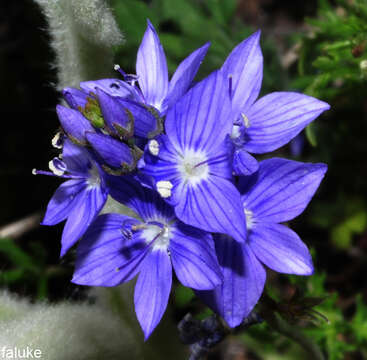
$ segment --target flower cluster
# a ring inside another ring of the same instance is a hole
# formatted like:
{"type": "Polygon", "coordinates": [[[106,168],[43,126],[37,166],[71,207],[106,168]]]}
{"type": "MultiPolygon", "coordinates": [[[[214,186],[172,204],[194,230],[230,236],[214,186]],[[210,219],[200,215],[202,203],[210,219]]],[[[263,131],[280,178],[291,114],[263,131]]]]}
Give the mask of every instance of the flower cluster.
{"type": "Polygon", "coordinates": [[[56,110],[63,130],[53,140],[54,145],[62,149],[62,153],[49,164],[52,172],[38,171],[34,173],[54,175],[67,179],[56,191],[48,205],[43,225],[53,225],[66,220],[62,236],[61,257],[79,240],[75,272],[72,281],[78,284],[94,286],[115,286],[137,277],[134,299],[137,317],[147,339],[158,324],[167,306],[172,283],[172,270],[183,285],[194,289],[199,297],[232,327],[239,325],[255,306],[261,296],[266,278],[265,267],[287,274],[310,275],[314,271],[310,253],[296,233],[281,223],[289,221],[302,213],[317,189],[326,171],[326,165],[297,162],[276,157],[258,162],[252,154],[263,154],[279,148],[297,136],[307,125],[330,106],[326,103],[305,95],[293,92],[277,92],[258,98],[261,86],[263,60],[257,32],[238,45],[230,54],[221,68],[194,85],[193,80],[210,44],[205,44],[183,60],[170,80],[163,48],[152,24],[149,22],[137,55],[136,75],[127,74],[118,66],[114,67],[123,78],[82,82],[79,89],[67,88],[62,92],[69,107],[59,105],[56,110]],[[132,210],[135,214],[110,213],[99,215],[109,196],[132,210]]]}

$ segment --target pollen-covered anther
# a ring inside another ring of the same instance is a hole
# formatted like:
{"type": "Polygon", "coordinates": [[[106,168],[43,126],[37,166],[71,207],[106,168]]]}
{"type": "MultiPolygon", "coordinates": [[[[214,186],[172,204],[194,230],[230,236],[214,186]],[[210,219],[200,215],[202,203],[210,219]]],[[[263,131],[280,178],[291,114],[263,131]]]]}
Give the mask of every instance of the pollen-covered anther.
{"type": "Polygon", "coordinates": [[[101,179],[100,174],[98,168],[94,165],[90,168],[89,172],[89,176],[87,180],[87,181],[89,188],[94,188],[100,186],[101,182],[101,179]]]}
{"type": "Polygon", "coordinates": [[[232,129],[231,136],[232,139],[236,139],[240,137],[241,135],[241,127],[238,125],[233,125],[232,129]]]}
{"type": "Polygon", "coordinates": [[[131,228],[132,231],[136,231],[141,230],[146,228],[146,225],[144,224],[140,224],[142,225],[133,225],[131,228]]]}
{"type": "Polygon", "coordinates": [[[149,141],[148,146],[149,151],[152,155],[157,156],[159,153],[159,144],[157,140],[154,139],[149,141]]]}
{"type": "Polygon", "coordinates": [[[65,171],[61,169],[56,167],[54,161],[55,160],[51,160],[50,162],[49,160],[48,166],[49,164],[49,168],[53,173],[54,174],[58,176],[62,176],[63,175],[65,171]]]}
{"type": "Polygon", "coordinates": [[[249,119],[245,114],[241,113],[241,118],[242,116],[243,122],[245,127],[248,128],[250,127],[250,121],[249,119]]]}
{"type": "Polygon", "coordinates": [[[171,195],[171,190],[173,187],[172,183],[169,181],[158,181],[156,185],[157,190],[161,197],[166,198],[170,197],[171,195]]]}
{"type": "Polygon", "coordinates": [[[56,133],[54,137],[53,137],[51,142],[53,147],[58,148],[56,149],[61,149],[62,147],[62,142],[61,133],[59,132],[57,133],[56,133]]]}

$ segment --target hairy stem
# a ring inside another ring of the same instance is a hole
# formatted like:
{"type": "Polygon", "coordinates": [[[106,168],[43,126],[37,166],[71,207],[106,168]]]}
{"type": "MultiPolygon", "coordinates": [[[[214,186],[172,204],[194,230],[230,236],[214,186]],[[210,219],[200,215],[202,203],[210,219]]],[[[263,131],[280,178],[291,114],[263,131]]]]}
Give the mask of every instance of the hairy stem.
{"type": "Polygon", "coordinates": [[[108,76],[111,72],[113,68],[113,48],[122,43],[123,37],[116,23],[111,11],[104,0],[34,0],[42,9],[48,21],[51,38],[51,44],[55,53],[55,64],[58,74],[58,82],[57,87],[59,90],[65,87],[77,87],[81,81],[92,80],[108,76]]]}

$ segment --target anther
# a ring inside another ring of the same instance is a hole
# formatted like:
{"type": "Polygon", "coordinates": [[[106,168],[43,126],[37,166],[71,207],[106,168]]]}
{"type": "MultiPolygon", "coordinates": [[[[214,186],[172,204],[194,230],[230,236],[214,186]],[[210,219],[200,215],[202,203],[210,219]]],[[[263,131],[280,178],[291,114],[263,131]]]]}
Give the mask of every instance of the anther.
{"type": "Polygon", "coordinates": [[[243,122],[245,127],[248,128],[250,127],[250,121],[246,115],[242,113],[241,112],[241,116],[243,120],[243,122]]]}
{"type": "Polygon", "coordinates": [[[159,144],[157,140],[153,139],[154,140],[150,140],[148,144],[148,148],[151,154],[155,156],[157,156],[159,152],[159,144]]]}
{"type": "Polygon", "coordinates": [[[167,198],[171,196],[171,190],[173,187],[172,183],[169,181],[158,181],[156,185],[158,193],[164,198],[167,198]]]}
{"type": "Polygon", "coordinates": [[[54,161],[55,160],[50,160],[48,166],[49,164],[49,168],[55,175],[60,176],[62,176],[63,175],[65,171],[60,169],[55,166],[54,161]]]}
{"type": "Polygon", "coordinates": [[[51,142],[53,147],[58,148],[56,149],[61,149],[62,147],[62,142],[61,133],[59,132],[57,133],[56,133],[54,137],[53,137],[51,142]]]}

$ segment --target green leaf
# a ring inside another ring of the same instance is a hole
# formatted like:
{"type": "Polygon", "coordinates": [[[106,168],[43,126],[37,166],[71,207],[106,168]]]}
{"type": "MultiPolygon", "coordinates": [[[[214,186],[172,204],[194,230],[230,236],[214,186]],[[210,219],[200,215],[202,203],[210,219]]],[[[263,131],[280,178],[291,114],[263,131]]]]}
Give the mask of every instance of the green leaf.
{"type": "Polygon", "coordinates": [[[37,273],[39,269],[35,264],[33,259],[16,244],[13,240],[9,239],[0,239],[0,252],[6,255],[13,264],[21,268],[37,273]]]}
{"type": "Polygon", "coordinates": [[[306,136],[307,139],[312,146],[315,147],[317,146],[317,142],[315,130],[314,125],[313,123],[310,123],[306,128],[305,132],[306,136]]]}
{"type": "Polygon", "coordinates": [[[205,3],[206,6],[212,15],[216,22],[220,23],[220,24],[224,25],[230,21],[234,14],[237,6],[237,1],[235,0],[206,0],[205,3]]]}
{"type": "Polygon", "coordinates": [[[364,210],[359,212],[349,217],[344,221],[337,226],[332,229],[331,234],[331,238],[334,244],[339,248],[343,249],[347,249],[351,244],[353,235],[362,233],[366,229],[367,225],[367,214],[364,210]]]}
{"type": "Polygon", "coordinates": [[[195,296],[194,292],[189,288],[180,285],[176,288],[175,293],[175,302],[177,306],[177,307],[181,308],[187,306],[188,304],[195,296]]]}
{"type": "Polygon", "coordinates": [[[9,270],[0,272],[0,282],[4,283],[6,285],[14,283],[20,280],[24,277],[25,273],[24,269],[23,268],[19,268],[17,269],[9,270]]]}
{"type": "Polygon", "coordinates": [[[154,23],[156,23],[156,17],[152,10],[148,6],[145,2],[141,1],[133,0],[126,0],[122,1],[116,0],[112,0],[112,4],[119,23],[124,32],[124,34],[130,47],[132,43],[139,44],[146,28],[148,18],[154,23]]]}

